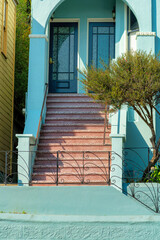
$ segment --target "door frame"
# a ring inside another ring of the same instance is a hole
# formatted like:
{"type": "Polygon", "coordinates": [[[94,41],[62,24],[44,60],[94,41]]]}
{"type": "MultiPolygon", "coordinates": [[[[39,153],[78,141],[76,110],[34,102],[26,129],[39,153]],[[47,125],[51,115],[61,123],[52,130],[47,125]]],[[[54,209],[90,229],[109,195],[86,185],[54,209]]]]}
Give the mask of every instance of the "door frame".
{"type": "MultiPolygon", "coordinates": [[[[80,18],[53,18],[55,19],[51,19],[50,22],[51,23],[70,23],[74,22],[72,23],[77,23],[78,27],[78,42],[77,47],[78,45],[77,50],[77,69],[79,69],[79,65],[80,59],[79,54],[79,50],[80,34],[80,18]]],[[[78,82],[79,76],[79,71],[77,71],[77,93],[79,93],[79,86],[78,82]]],[[[48,82],[49,80],[49,66],[48,68],[48,82]]],[[[50,52],[50,43],[49,45],[49,54],[50,52]]],[[[49,59],[50,55],[48,55],[48,61],[49,63],[49,59]]],[[[49,36],[49,40],[50,42],[50,38],[49,36]]]]}

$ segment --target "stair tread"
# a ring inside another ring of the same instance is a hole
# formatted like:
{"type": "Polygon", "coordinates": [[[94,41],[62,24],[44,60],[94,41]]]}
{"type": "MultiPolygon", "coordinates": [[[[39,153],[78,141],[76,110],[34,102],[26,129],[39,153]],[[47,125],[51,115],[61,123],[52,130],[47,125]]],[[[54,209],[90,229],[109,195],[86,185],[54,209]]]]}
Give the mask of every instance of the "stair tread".
{"type": "MultiPolygon", "coordinates": [[[[53,165],[37,165],[37,164],[32,167],[34,168],[57,168],[57,166],[52,164],[53,165]]],[[[77,169],[82,168],[83,168],[83,167],[82,163],[80,166],[80,164],[77,166],[61,166],[63,167],[59,166],[59,169],[64,168],[62,169],[73,168],[79,168],[77,169]]],[[[92,167],[92,163],[87,163],[89,164],[85,163],[85,167],[89,166],[90,169],[94,168],[98,169],[96,168],[98,167],[93,165],[92,167]]],[[[105,168],[105,169],[109,167],[104,165],[99,165],[97,166],[100,168],[105,168]]],[[[107,166],[108,161],[104,162],[105,165],[105,162],[107,166]]],[[[64,161],[65,163],[65,160],[64,161]]],[[[63,161],[62,162],[63,164],[63,161]]],[[[67,164],[67,161],[66,162],[67,164]]]]}
{"type": "Polygon", "coordinates": [[[49,132],[53,133],[51,132],[56,133],[84,133],[82,132],[87,133],[102,133],[105,131],[103,130],[89,130],[85,129],[71,130],[63,129],[65,130],[55,130],[57,129],[50,130],[46,130],[42,129],[41,132],[42,133],[51,133],[49,132]]]}
{"type": "Polygon", "coordinates": [[[83,98],[75,99],[77,98],[73,99],[75,98],[71,99],[73,98],[69,99],[71,98],[66,99],[62,98],[58,99],[54,98],[56,99],[47,99],[47,103],[89,103],[87,102],[91,103],[95,104],[93,103],[97,103],[101,104],[100,101],[96,101],[94,102],[94,100],[90,98],[83,98]]]}
{"type": "MultiPolygon", "coordinates": [[[[51,175],[52,177],[53,173],[56,174],[56,172],[37,172],[35,173],[34,171],[33,176],[41,175],[45,176],[43,175],[49,175],[47,176],[51,175]]],[[[73,176],[79,175],[79,173],[76,174],[76,172],[74,173],[70,172],[72,173],[63,173],[59,172],[58,175],[61,176],[71,176],[75,175],[73,176]]],[[[103,173],[99,172],[101,173],[98,173],[98,176],[106,176],[106,174],[102,172],[103,173]]],[[[85,176],[91,175],[95,175],[95,173],[86,173],[85,176]]]]}
{"type": "MultiPolygon", "coordinates": [[[[40,136],[40,139],[101,139],[99,140],[103,139],[103,135],[102,137],[97,137],[95,136],[96,137],[89,136],[91,137],[85,136],[79,136],[81,137],[77,136],[54,136],[56,137],[50,136],[40,136]]],[[[110,139],[110,138],[106,136],[106,139],[110,139]]]]}
{"type": "Polygon", "coordinates": [[[103,106],[97,104],[97,105],[92,104],[94,105],[85,105],[87,106],[80,105],[76,104],[78,105],[74,104],[74,106],[72,105],[63,105],[63,104],[59,106],[49,105],[48,104],[47,108],[54,108],[52,109],[57,108],[70,108],[75,109],[73,108],[78,109],[82,109],[80,108],[84,109],[88,109],[89,108],[90,109],[91,108],[95,109],[93,108],[99,108],[97,109],[101,108],[99,109],[104,109],[103,106]]]}
{"type": "Polygon", "coordinates": [[[51,111],[47,112],[47,114],[60,115],[60,114],[63,115],[61,114],[68,115],[76,115],[83,114],[88,115],[86,114],[90,115],[97,114],[97,115],[100,114],[105,114],[105,110],[103,111],[98,111],[92,110],[87,112],[83,111],[76,112],[69,110],[71,111],[51,111]]]}
{"type": "Polygon", "coordinates": [[[98,120],[102,121],[103,120],[104,122],[104,119],[105,118],[96,116],[92,117],[88,116],[89,117],[85,116],[86,117],[82,116],[84,117],[80,116],[72,116],[72,117],[71,119],[69,115],[68,117],[66,116],[59,117],[59,116],[48,117],[47,115],[46,120],[66,120],[64,119],[68,120],[72,120],[70,121],[75,120],[98,120]]]}
{"type": "Polygon", "coordinates": [[[91,123],[83,123],[85,124],[79,123],[74,123],[74,124],[63,122],[65,123],[46,123],[42,125],[45,126],[69,126],[67,125],[74,126],[83,126],[81,127],[89,126],[93,127],[94,125],[94,127],[99,126],[103,126],[104,128],[104,123],[100,123],[102,122],[98,123],[100,124],[94,123],[89,124],[91,123]]]}
{"type": "Polygon", "coordinates": [[[48,96],[51,97],[51,96],[56,97],[84,97],[88,98],[89,97],[85,94],[81,93],[48,93],[48,96]]]}

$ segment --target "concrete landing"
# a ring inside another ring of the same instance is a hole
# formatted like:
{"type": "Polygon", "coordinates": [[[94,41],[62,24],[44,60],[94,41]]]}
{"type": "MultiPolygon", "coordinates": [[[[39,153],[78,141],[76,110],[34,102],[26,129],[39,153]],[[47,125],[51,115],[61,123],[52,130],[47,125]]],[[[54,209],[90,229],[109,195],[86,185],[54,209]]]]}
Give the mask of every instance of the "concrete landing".
{"type": "Polygon", "coordinates": [[[25,212],[28,214],[56,215],[98,216],[114,216],[145,215],[153,215],[153,213],[135,200],[128,197],[121,193],[121,192],[110,186],[79,186],[75,187],[71,186],[59,187],[22,187],[14,186],[12,187],[0,187],[0,191],[1,195],[0,200],[0,211],[5,213],[10,212],[15,212],[20,213],[25,212]]]}

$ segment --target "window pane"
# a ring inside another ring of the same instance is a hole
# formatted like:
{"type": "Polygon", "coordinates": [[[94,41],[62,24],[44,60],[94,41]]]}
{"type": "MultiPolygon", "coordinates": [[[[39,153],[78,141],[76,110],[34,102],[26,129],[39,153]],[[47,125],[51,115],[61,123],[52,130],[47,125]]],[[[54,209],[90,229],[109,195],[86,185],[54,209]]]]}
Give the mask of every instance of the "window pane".
{"type": "Polygon", "coordinates": [[[57,70],[57,35],[54,35],[53,38],[53,62],[54,60],[53,68],[53,72],[56,72],[57,70]]]}
{"type": "Polygon", "coordinates": [[[74,35],[70,35],[70,72],[74,72],[74,35]]]}
{"type": "Polygon", "coordinates": [[[74,73],[71,73],[70,76],[70,80],[74,80],[74,73]]]}
{"type": "Polygon", "coordinates": [[[59,34],[69,34],[69,27],[59,27],[58,30],[59,30],[59,34]]]}
{"type": "Polygon", "coordinates": [[[52,80],[55,80],[53,81],[57,80],[56,77],[57,79],[57,74],[53,73],[55,74],[52,74],[52,80]]]}
{"type": "Polygon", "coordinates": [[[114,34],[114,27],[110,27],[110,33],[113,34],[114,34]]]}
{"type": "Polygon", "coordinates": [[[110,37],[110,59],[114,59],[115,57],[115,49],[114,51],[115,47],[115,37],[116,36],[112,35],[110,37]]]}
{"type": "Polygon", "coordinates": [[[70,34],[74,34],[74,27],[70,27],[70,34]]]}
{"type": "Polygon", "coordinates": [[[69,80],[69,74],[67,73],[59,73],[58,76],[58,80],[69,80]]]}
{"type": "Polygon", "coordinates": [[[58,72],[68,72],[69,68],[69,35],[59,35],[58,38],[58,72]]]}
{"type": "Polygon", "coordinates": [[[57,27],[54,27],[53,31],[55,35],[57,32],[57,27]]]}
{"type": "Polygon", "coordinates": [[[109,32],[109,27],[98,27],[98,33],[101,34],[108,34],[109,32]]]}
{"type": "Polygon", "coordinates": [[[98,35],[98,67],[102,67],[102,63],[103,61],[107,64],[109,63],[108,59],[109,61],[109,36],[107,35],[98,35]]]}
{"type": "Polygon", "coordinates": [[[97,27],[93,27],[93,33],[97,33],[97,27]]]}
{"type": "Polygon", "coordinates": [[[92,57],[93,63],[97,68],[97,35],[93,35],[93,47],[92,52],[93,56],[92,57]]]}

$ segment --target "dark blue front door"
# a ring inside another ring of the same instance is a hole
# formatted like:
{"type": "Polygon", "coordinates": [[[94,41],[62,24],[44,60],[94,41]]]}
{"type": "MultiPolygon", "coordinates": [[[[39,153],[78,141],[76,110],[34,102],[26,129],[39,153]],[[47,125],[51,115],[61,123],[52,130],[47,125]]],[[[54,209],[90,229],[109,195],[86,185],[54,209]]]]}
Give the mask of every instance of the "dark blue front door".
{"type": "Polygon", "coordinates": [[[76,23],[51,23],[50,30],[50,58],[49,79],[50,77],[49,84],[49,92],[52,93],[76,93],[77,91],[77,62],[78,40],[78,24],[76,23]]]}
{"type": "Polygon", "coordinates": [[[93,64],[96,68],[102,68],[103,66],[102,62],[105,62],[103,63],[108,64],[110,59],[113,59],[115,56],[115,25],[114,23],[106,22],[97,22],[99,23],[94,22],[93,24],[93,22],[89,24],[89,65],[93,64]]]}

